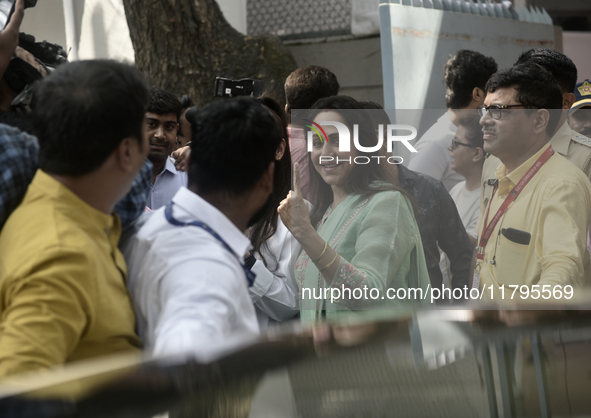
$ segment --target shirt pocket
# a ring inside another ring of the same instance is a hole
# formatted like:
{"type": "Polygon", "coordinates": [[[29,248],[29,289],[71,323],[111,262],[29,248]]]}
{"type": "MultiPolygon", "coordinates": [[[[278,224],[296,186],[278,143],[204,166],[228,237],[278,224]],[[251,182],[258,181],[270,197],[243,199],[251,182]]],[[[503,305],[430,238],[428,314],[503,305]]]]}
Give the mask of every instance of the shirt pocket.
{"type": "Polygon", "coordinates": [[[520,285],[524,283],[526,272],[526,266],[529,264],[527,259],[531,256],[530,251],[531,242],[529,245],[521,244],[511,241],[502,234],[498,234],[498,238],[495,259],[496,274],[497,282],[501,285],[520,285]]]}

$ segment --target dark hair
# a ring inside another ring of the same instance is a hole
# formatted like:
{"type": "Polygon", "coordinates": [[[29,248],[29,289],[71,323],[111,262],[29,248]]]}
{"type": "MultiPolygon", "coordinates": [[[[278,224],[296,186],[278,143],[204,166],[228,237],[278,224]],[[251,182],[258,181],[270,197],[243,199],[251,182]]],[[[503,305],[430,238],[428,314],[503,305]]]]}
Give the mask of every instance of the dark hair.
{"type": "MultiPolygon", "coordinates": [[[[354,125],[358,125],[359,142],[363,147],[375,146],[377,139],[374,127],[374,122],[367,112],[363,110],[361,104],[351,97],[342,95],[320,99],[311,107],[317,111],[311,113],[310,119],[314,119],[322,110],[335,110],[342,116],[352,133],[354,125]]],[[[349,194],[356,194],[369,196],[381,191],[398,191],[408,198],[411,204],[410,195],[399,186],[391,184],[387,174],[382,164],[368,163],[370,164],[355,164],[345,179],[344,191],[349,194]],[[383,183],[378,186],[371,184],[376,181],[383,183]]],[[[314,196],[315,206],[310,216],[312,225],[317,225],[334,198],[330,185],[324,182],[311,160],[311,152],[309,155],[310,188],[314,196]]],[[[360,154],[368,157],[380,155],[378,151],[372,153],[360,152],[360,154]]]]}
{"type": "MultiPolygon", "coordinates": [[[[381,105],[376,102],[368,100],[363,100],[358,102],[364,110],[370,110],[369,114],[374,124],[374,131],[378,132],[379,125],[387,126],[392,123],[387,113],[381,105]]],[[[405,193],[407,198],[410,202],[418,225],[420,223],[419,211],[415,197],[402,188],[401,187],[401,191],[405,193]]]]}
{"type": "Polygon", "coordinates": [[[260,250],[262,244],[274,235],[277,229],[278,215],[277,209],[281,201],[286,198],[291,188],[291,160],[286,116],[284,111],[277,101],[270,97],[265,95],[255,100],[270,112],[281,131],[282,138],[285,140],[286,146],[281,160],[275,162],[273,190],[269,198],[271,202],[261,220],[251,227],[250,238],[254,248],[253,252],[258,252],[264,264],[268,267],[267,261],[260,250]]]}
{"type": "Polygon", "coordinates": [[[575,89],[577,78],[577,68],[570,58],[558,51],[545,48],[532,49],[521,54],[515,65],[529,63],[534,63],[539,65],[549,72],[557,81],[563,93],[572,93],[575,89]]]}
{"type": "Polygon", "coordinates": [[[200,110],[191,121],[192,125],[192,136],[190,164],[188,174],[190,187],[195,188],[200,195],[218,192],[225,192],[235,195],[240,195],[252,188],[275,158],[276,151],[281,141],[280,129],[268,110],[263,107],[253,98],[243,97],[213,102],[200,110]]]}
{"type": "Polygon", "coordinates": [[[277,101],[271,97],[267,95],[263,95],[255,100],[270,110],[272,115],[276,120],[281,129],[282,137],[288,142],[288,137],[287,124],[288,126],[287,117],[285,111],[277,101]]]}
{"type": "Polygon", "coordinates": [[[192,125],[195,123],[196,117],[200,110],[201,109],[197,106],[191,106],[185,113],[185,117],[190,124],[192,125]]]}
{"type": "Polygon", "coordinates": [[[183,108],[178,98],[172,93],[157,87],[152,86],[149,90],[149,100],[146,108],[146,112],[151,112],[160,115],[171,113],[177,114],[177,122],[179,121],[183,108]]]}
{"type": "Polygon", "coordinates": [[[181,104],[182,109],[184,110],[194,106],[194,103],[192,99],[189,95],[183,95],[178,98],[178,99],[181,104]]]}
{"type": "Polygon", "coordinates": [[[480,118],[476,112],[472,113],[474,114],[467,115],[460,118],[458,125],[463,127],[466,133],[466,139],[472,146],[484,149],[483,146],[484,144],[482,127],[479,122],[480,118]]]}
{"type": "Polygon", "coordinates": [[[368,100],[358,100],[358,103],[361,105],[363,109],[370,110],[381,110],[385,109],[381,105],[374,101],[368,100]]]}
{"type": "Polygon", "coordinates": [[[377,130],[377,125],[386,125],[391,124],[390,119],[383,107],[376,102],[368,100],[362,100],[358,102],[364,110],[370,110],[369,114],[374,123],[374,127],[375,126],[377,130]]]}
{"type": "Polygon", "coordinates": [[[491,93],[500,88],[509,88],[513,87],[517,90],[515,100],[527,109],[545,109],[550,110],[550,116],[546,130],[549,135],[552,136],[561,116],[560,112],[554,111],[550,109],[562,109],[562,93],[560,87],[557,82],[551,74],[539,65],[534,63],[527,63],[525,64],[519,64],[509,68],[501,70],[493,75],[486,84],[486,89],[487,93],[491,93]]]}
{"type": "Polygon", "coordinates": [[[148,92],[141,76],[132,66],[109,60],[95,60],[74,62],[59,67],[39,84],[34,95],[34,104],[33,127],[40,144],[39,164],[40,168],[51,174],[78,176],[91,172],[101,166],[124,138],[131,137],[136,138],[142,147],[142,128],[148,92]]]}
{"type": "Polygon", "coordinates": [[[444,68],[446,88],[446,106],[451,109],[462,109],[468,106],[471,102],[473,89],[477,87],[484,90],[487,81],[497,70],[497,65],[495,61],[492,57],[487,57],[475,51],[467,50],[459,50],[447,61],[444,68]]]}
{"type": "Polygon", "coordinates": [[[329,70],[323,67],[317,66],[310,66],[302,68],[296,69],[287,78],[284,86],[288,113],[292,109],[310,109],[315,102],[321,98],[333,96],[337,95],[340,87],[336,76],[329,70]]]}

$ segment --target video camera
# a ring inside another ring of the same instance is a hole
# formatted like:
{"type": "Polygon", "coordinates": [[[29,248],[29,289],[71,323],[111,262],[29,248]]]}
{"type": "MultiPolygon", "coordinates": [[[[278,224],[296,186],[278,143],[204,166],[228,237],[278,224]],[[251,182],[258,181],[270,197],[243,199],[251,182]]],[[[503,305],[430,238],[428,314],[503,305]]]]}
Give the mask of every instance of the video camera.
{"type": "MultiPolygon", "coordinates": [[[[5,73],[4,78],[7,84],[17,95],[11,103],[12,109],[20,113],[31,113],[31,104],[34,87],[43,77],[34,67],[24,60],[18,57],[13,56],[5,73]]],[[[60,45],[50,43],[46,41],[41,42],[37,42],[33,36],[23,33],[19,33],[19,46],[33,55],[35,59],[45,70],[48,73],[54,70],[57,66],[67,62],[67,54],[60,45]]],[[[12,6],[4,27],[9,23],[14,11],[16,1],[12,0],[12,6]]],[[[25,0],[25,9],[36,6],[37,0],[25,0]]]]}
{"type": "Polygon", "coordinates": [[[229,98],[237,96],[246,96],[259,97],[263,94],[264,82],[261,80],[248,79],[234,80],[225,78],[217,77],[215,83],[214,96],[217,97],[229,98]]]}

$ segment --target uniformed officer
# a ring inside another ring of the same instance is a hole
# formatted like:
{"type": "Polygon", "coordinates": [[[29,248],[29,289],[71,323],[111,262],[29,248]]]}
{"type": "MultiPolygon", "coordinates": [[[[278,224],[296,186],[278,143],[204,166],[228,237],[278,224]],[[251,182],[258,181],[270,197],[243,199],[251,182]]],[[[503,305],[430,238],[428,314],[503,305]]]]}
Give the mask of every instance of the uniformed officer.
{"type": "MultiPolygon", "coordinates": [[[[554,150],[565,157],[584,172],[591,181],[591,139],[581,133],[575,131],[567,122],[567,118],[570,109],[580,102],[576,93],[586,93],[587,99],[591,99],[591,84],[586,80],[588,88],[580,92],[575,88],[577,77],[577,69],[573,62],[566,56],[558,51],[542,48],[528,50],[520,56],[515,65],[524,63],[533,62],[548,70],[554,77],[560,86],[563,94],[563,112],[556,131],[550,142],[554,150]]],[[[487,205],[496,181],[494,173],[501,160],[489,154],[483,168],[481,194],[481,209],[487,205]]],[[[589,100],[585,102],[591,107],[591,100],[589,100]]],[[[591,113],[586,111],[580,113],[591,113]]]]}
{"type": "Polygon", "coordinates": [[[591,137],[591,81],[588,79],[583,82],[576,85],[574,92],[575,98],[575,102],[572,106],[569,113],[568,123],[573,130],[588,137],[591,137]]]}

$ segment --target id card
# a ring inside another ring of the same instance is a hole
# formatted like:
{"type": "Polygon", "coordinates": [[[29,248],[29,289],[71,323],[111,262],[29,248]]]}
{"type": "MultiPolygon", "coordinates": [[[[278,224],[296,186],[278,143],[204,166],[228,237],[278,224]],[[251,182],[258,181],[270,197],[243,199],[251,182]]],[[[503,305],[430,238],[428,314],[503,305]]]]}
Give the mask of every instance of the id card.
{"type": "Polygon", "coordinates": [[[474,271],[473,281],[472,286],[473,289],[479,289],[480,279],[480,263],[478,263],[475,268],[474,271]]]}

